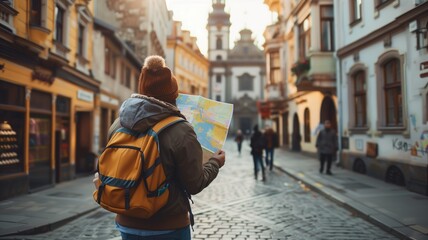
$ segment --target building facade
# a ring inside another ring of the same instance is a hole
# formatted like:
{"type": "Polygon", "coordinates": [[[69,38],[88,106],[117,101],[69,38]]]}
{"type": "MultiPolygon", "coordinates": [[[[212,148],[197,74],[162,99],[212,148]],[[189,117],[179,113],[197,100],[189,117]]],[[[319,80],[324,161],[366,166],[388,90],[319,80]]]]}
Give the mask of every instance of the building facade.
{"type": "Polygon", "coordinates": [[[96,137],[94,131],[94,120],[97,116],[98,95],[100,82],[93,78],[93,60],[92,53],[93,45],[90,39],[93,32],[93,1],[81,0],[62,0],[52,1],[42,0],[26,1],[9,0],[0,2],[1,17],[0,26],[0,160],[0,199],[52,186],[56,183],[74,178],[76,174],[93,172],[94,164],[91,154],[96,146],[96,137]]]}
{"type": "Polygon", "coordinates": [[[428,84],[428,38],[427,34],[428,24],[428,2],[395,0],[379,1],[343,1],[335,0],[336,29],[342,30],[336,37],[338,62],[338,95],[341,100],[339,111],[341,128],[339,132],[342,141],[341,162],[344,167],[403,186],[418,193],[428,194],[428,84]]]}
{"type": "Polygon", "coordinates": [[[173,21],[171,25],[167,41],[166,62],[167,66],[172,70],[177,79],[180,93],[205,96],[203,97],[208,97],[208,84],[209,62],[207,58],[201,53],[196,43],[196,37],[191,36],[189,31],[183,30],[181,22],[177,21],[173,21]]]}
{"type": "Polygon", "coordinates": [[[213,11],[209,14],[207,27],[208,33],[208,58],[210,62],[209,93],[210,98],[216,100],[234,104],[234,109],[233,118],[230,129],[233,133],[240,128],[245,134],[250,134],[252,127],[256,124],[262,125],[256,106],[258,101],[263,98],[263,92],[265,77],[265,62],[262,51],[255,45],[251,30],[247,29],[240,30],[240,39],[236,41],[233,49],[229,48],[230,16],[225,10],[225,0],[213,0],[213,11]]]}
{"type": "Polygon", "coordinates": [[[148,55],[159,55],[165,58],[166,54],[167,38],[169,26],[171,22],[165,0],[107,0],[108,8],[114,12],[117,21],[119,25],[118,32],[118,36],[130,46],[134,50],[136,55],[143,61],[148,55]]]}
{"type": "Polygon", "coordinates": [[[264,35],[266,41],[264,47],[267,73],[266,90],[266,96],[259,106],[259,110],[264,118],[271,119],[275,130],[279,133],[280,144],[294,151],[304,151],[310,153],[316,153],[315,143],[316,137],[316,129],[326,120],[331,120],[333,128],[337,129],[336,65],[334,54],[335,47],[334,36],[334,19],[333,2],[329,0],[312,1],[308,0],[265,0],[265,4],[269,6],[270,10],[278,13],[278,21],[266,28],[264,35]]]}

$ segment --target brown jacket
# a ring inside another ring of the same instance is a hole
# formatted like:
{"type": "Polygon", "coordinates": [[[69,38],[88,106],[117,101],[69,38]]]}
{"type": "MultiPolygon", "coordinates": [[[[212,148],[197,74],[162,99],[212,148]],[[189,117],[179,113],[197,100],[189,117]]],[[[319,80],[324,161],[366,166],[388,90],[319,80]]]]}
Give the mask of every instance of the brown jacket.
{"type": "MultiPolygon", "coordinates": [[[[207,163],[202,164],[202,151],[201,146],[191,125],[186,121],[171,126],[161,132],[159,136],[160,156],[167,178],[172,179],[169,189],[169,196],[168,203],[153,216],[149,219],[143,219],[130,217],[118,214],[115,221],[122,226],[133,228],[149,230],[171,230],[181,228],[189,225],[190,223],[188,212],[188,200],[183,192],[183,186],[189,194],[196,194],[200,192],[212,182],[216,177],[219,170],[219,166],[218,162],[215,158],[211,158],[207,163]]],[[[170,104],[142,95],[134,94],[122,104],[120,111],[120,116],[112,125],[109,130],[109,139],[112,133],[122,126],[137,131],[144,132],[161,120],[171,115],[182,116],[177,108],[170,104]]]]}

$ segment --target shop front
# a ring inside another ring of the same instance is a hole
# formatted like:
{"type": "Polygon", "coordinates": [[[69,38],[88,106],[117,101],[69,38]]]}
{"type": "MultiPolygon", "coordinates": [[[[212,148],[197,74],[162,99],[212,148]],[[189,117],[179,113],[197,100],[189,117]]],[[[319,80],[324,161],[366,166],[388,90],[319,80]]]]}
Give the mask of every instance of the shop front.
{"type": "Polygon", "coordinates": [[[25,171],[25,124],[26,107],[25,106],[25,87],[23,86],[12,84],[2,81],[0,81],[0,183],[2,186],[0,192],[0,200],[12,195],[16,195],[27,191],[27,185],[28,177],[25,171]]]}
{"type": "Polygon", "coordinates": [[[5,60],[5,74],[0,74],[0,186],[0,200],[25,193],[38,191],[52,186],[56,183],[74,179],[77,173],[91,173],[94,167],[92,149],[94,138],[94,127],[93,120],[97,114],[94,96],[98,89],[97,84],[89,85],[84,88],[60,77],[52,75],[46,79],[51,79],[48,83],[44,78],[34,73],[35,70],[5,60]]]}

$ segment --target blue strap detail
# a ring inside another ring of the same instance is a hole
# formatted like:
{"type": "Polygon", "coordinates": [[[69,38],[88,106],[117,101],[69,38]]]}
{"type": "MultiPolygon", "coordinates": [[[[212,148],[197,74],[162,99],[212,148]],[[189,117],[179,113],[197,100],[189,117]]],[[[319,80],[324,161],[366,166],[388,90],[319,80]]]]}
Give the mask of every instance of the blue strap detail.
{"type": "Polygon", "coordinates": [[[104,185],[115,186],[115,187],[126,188],[131,188],[137,186],[138,182],[138,180],[125,180],[117,178],[106,176],[100,174],[100,179],[104,185]]]}
{"type": "Polygon", "coordinates": [[[162,160],[158,157],[155,161],[152,166],[147,169],[144,173],[144,177],[147,178],[152,175],[155,169],[159,164],[160,166],[161,161],[162,160]]]}
{"type": "Polygon", "coordinates": [[[164,186],[156,190],[157,191],[149,192],[147,195],[147,197],[158,197],[162,195],[169,187],[170,184],[168,183],[167,182],[164,186]]]}

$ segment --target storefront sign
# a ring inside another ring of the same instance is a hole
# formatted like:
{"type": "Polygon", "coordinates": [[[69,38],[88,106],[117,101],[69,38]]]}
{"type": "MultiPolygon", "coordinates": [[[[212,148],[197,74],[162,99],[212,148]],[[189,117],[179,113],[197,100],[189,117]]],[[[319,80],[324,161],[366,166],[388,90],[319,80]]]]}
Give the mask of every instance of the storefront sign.
{"type": "Polygon", "coordinates": [[[110,97],[104,94],[101,94],[101,102],[106,103],[117,106],[119,105],[119,101],[117,99],[113,98],[110,97]]]}
{"type": "Polygon", "coordinates": [[[367,142],[367,146],[366,155],[367,157],[376,158],[378,155],[378,145],[377,143],[367,142]]]}
{"type": "Polygon", "coordinates": [[[364,142],[363,139],[356,139],[355,142],[355,146],[356,150],[361,151],[363,151],[364,145],[363,146],[364,142]]]}
{"type": "Polygon", "coordinates": [[[51,85],[55,80],[55,79],[51,70],[50,72],[50,70],[38,67],[36,67],[32,73],[32,80],[38,80],[47,83],[51,85]]]}
{"type": "Polygon", "coordinates": [[[77,93],[77,97],[80,101],[81,100],[89,102],[93,102],[94,100],[94,94],[91,92],[86,91],[82,90],[78,90],[77,93]]]}

